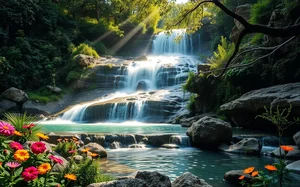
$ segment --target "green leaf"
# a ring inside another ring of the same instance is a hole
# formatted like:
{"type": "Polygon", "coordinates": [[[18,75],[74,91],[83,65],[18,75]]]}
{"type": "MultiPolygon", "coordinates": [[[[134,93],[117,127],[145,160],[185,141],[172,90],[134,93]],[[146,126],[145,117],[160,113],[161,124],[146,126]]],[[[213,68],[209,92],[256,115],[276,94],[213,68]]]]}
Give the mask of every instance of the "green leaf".
{"type": "Polygon", "coordinates": [[[16,171],[15,169],[14,176],[20,176],[21,172],[22,174],[23,168],[24,167],[22,167],[18,168],[16,171]]]}

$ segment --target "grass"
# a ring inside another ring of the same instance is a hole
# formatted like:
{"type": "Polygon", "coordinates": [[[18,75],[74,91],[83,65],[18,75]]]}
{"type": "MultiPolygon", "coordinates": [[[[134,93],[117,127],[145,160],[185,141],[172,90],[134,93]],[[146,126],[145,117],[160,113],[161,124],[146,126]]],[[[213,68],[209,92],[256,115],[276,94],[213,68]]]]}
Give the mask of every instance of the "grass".
{"type": "Polygon", "coordinates": [[[60,99],[61,99],[65,92],[63,92],[59,94],[53,93],[46,88],[42,88],[36,91],[29,91],[25,92],[28,94],[30,100],[32,100],[40,102],[45,104],[49,102],[58,101],[60,99]]]}

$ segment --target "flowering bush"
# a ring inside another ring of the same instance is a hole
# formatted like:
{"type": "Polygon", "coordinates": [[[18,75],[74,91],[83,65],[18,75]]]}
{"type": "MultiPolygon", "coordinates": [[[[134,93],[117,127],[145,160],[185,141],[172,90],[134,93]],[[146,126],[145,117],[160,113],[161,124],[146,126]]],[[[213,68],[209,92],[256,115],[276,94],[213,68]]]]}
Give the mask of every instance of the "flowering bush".
{"type": "Polygon", "coordinates": [[[71,156],[70,164],[66,165],[62,159],[47,149],[47,144],[41,140],[46,140],[50,137],[46,135],[36,131],[37,126],[32,123],[27,124],[22,122],[26,121],[26,115],[22,116],[13,116],[10,121],[14,123],[9,123],[4,121],[0,121],[0,186],[11,187],[24,187],[28,186],[33,187],[56,186],[54,187],[85,186],[94,182],[100,182],[110,180],[110,177],[101,177],[101,180],[98,180],[100,175],[99,166],[94,164],[93,159],[88,159],[87,154],[93,154],[92,157],[96,157],[98,155],[91,153],[87,153],[84,160],[81,163],[77,164],[73,161],[73,157],[77,152],[77,139],[72,139],[72,141],[65,141],[61,143],[66,145],[58,145],[64,147],[68,147],[68,155],[63,156],[71,156]],[[55,165],[64,165],[63,170],[59,172],[52,171],[55,165]],[[34,142],[28,142],[28,140],[32,140],[34,139],[39,140],[34,142]],[[83,181],[77,181],[78,178],[83,181]]]}

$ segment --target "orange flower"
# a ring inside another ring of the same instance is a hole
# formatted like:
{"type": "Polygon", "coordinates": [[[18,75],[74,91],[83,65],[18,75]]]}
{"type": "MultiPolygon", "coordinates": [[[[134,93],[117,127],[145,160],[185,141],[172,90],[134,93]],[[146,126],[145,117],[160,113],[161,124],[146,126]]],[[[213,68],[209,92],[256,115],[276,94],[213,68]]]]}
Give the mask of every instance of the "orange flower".
{"type": "Polygon", "coordinates": [[[48,163],[45,163],[41,164],[38,168],[39,174],[43,174],[42,175],[47,173],[47,172],[51,170],[51,165],[48,163]]]}
{"type": "Polygon", "coordinates": [[[90,152],[88,152],[88,156],[89,155],[92,157],[97,157],[98,155],[98,154],[90,152]]]}
{"type": "Polygon", "coordinates": [[[23,136],[21,132],[15,130],[14,133],[14,135],[19,136],[23,136]]]}
{"type": "Polygon", "coordinates": [[[44,140],[48,140],[50,138],[48,136],[42,133],[36,133],[36,137],[37,135],[40,139],[44,140]]]}
{"type": "Polygon", "coordinates": [[[86,148],[82,150],[81,151],[81,152],[86,153],[90,150],[90,148],[86,148]]]}
{"type": "Polygon", "coordinates": [[[275,166],[271,165],[266,165],[265,168],[270,171],[276,171],[277,169],[275,166]]]}
{"type": "Polygon", "coordinates": [[[3,162],[0,162],[0,167],[2,167],[3,162]]]}
{"type": "Polygon", "coordinates": [[[281,145],[283,146],[280,146],[283,150],[288,152],[289,151],[293,151],[295,149],[293,147],[289,146],[281,145]]]}
{"type": "Polygon", "coordinates": [[[21,149],[19,150],[17,150],[14,154],[14,159],[20,162],[24,162],[29,159],[30,156],[27,150],[21,149]]]}
{"type": "Polygon", "coordinates": [[[239,177],[239,180],[243,180],[245,177],[246,176],[242,175],[239,177]]]}
{"type": "Polygon", "coordinates": [[[255,168],[256,167],[248,167],[250,168],[246,168],[244,171],[245,174],[249,174],[253,172],[255,168]]]}
{"type": "Polygon", "coordinates": [[[77,179],[76,175],[72,174],[65,174],[64,177],[65,178],[69,180],[73,180],[73,181],[77,180],[77,179]]]}
{"type": "Polygon", "coordinates": [[[258,175],[258,171],[254,171],[251,175],[253,177],[257,176],[258,175]]]}

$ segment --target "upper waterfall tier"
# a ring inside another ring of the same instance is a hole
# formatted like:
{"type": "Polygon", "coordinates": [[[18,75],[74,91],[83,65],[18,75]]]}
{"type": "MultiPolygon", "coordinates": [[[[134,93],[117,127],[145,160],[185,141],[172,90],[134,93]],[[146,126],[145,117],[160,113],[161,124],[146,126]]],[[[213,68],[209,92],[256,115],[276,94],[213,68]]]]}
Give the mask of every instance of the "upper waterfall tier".
{"type": "Polygon", "coordinates": [[[200,34],[195,34],[191,35],[187,34],[185,29],[178,29],[176,30],[172,30],[172,34],[168,35],[163,32],[162,32],[155,36],[155,38],[153,41],[152,51],[154,55],[169,54],[185,54],[183,55],[192,54],[196,54],[199,52],[200,48],[200,34]],[[178,36],[181,39],[177,42],[175,42],[175,40],[178,36]]]}

